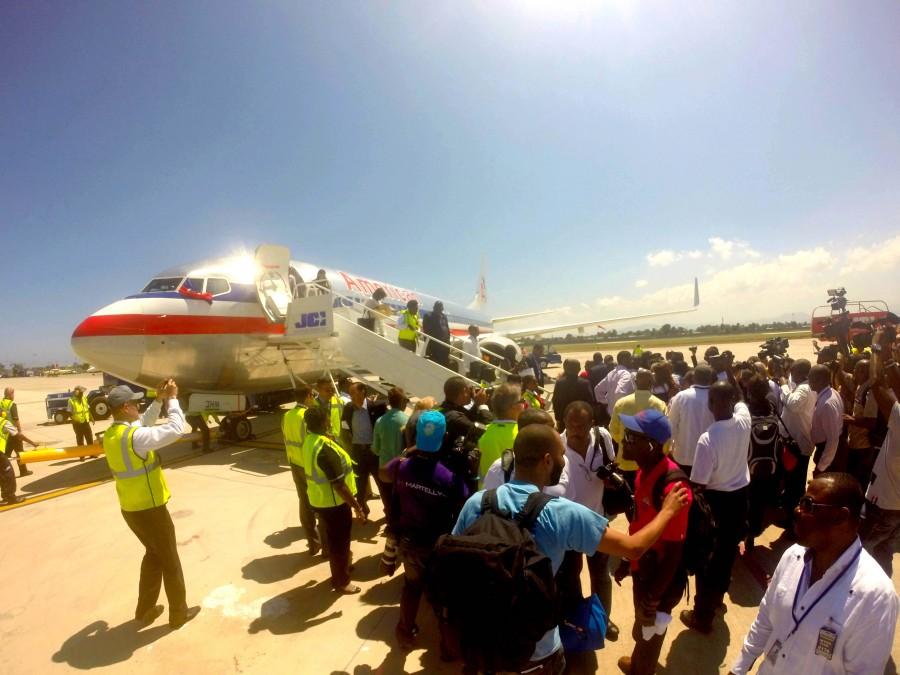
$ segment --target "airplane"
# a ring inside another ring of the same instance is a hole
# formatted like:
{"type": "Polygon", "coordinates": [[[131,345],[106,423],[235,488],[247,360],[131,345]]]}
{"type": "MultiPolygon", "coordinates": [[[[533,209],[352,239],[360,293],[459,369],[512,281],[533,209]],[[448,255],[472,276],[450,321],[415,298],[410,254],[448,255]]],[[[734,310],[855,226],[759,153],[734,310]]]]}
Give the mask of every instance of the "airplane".
{"type": "Polygon", "coordinates": [[[324,372],[323,359],[327,361],[328,342],[292,344],[290,366],[283,352],[291,331],[287,317],[291,302],[306,294],[314,297],[320,290],[313,282],[322,269],[330,287],[334,311],[359,316],[363,304],[378,287],[388,293],[383,303],[398,314],[412,298],[419,301],[420,312],[430,311],[435,301],[442,300],[452,336],[465,336],[469,325],[479,326],[479,347],[493,357],[504,355],[509,348],[522,353],[514,338],[696,311],[699,304],[699,287],[695,278],[694,303],[690,308],[659,313],[504,330],[502,325],[559,310],[546,310],[491,319],[484,311],[486,296],[483,276],[474,300],[467,306],[339,269],[322,268],[312,263],[290,260],[287,247],[263,244],[253,254],[245,253],[173,267],[153,276],[143,289],[94,312],[75,328],[70,342],[79,359],[122,379],[148,388],[173,376],[184,393],[243,395],[291,389],[296,380],[313,382],[324,372]]]}

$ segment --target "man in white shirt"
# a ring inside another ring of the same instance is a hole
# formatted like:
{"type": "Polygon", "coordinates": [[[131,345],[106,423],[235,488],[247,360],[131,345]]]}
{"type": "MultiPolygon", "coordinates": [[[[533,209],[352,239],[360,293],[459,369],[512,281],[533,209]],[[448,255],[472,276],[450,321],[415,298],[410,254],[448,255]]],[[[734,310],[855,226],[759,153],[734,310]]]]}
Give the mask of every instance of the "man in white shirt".
{"type": "Polygon", "coordinates": [[[807,483],[809,459],[815,447],[811,439],[811,430],[816,398],[807,381],[811,366],[807,359],[798,359],[791,367],[789,384],[784,386],[788,389],[781,417],[788,434],[797,444],[801,454],[796,459],[798,464],[785,475],[783,505],[789,514],[785,526],[789,528],[794,508],[804,492],[807,483]]]}
{"type": "Polygon", "coordinates": [[[462,347],[463,353],[462,370],[461,374],[477,381],[480,380],[480,372],[474,372],[473,366],[480,369],[482,357],[478,339],[479,333],[479,327],[471,324],[468,328],[468,335],[464,341],[462,347]]]}
{"type": "Polygon", "coordinates": [[[858,483],[850,474],[828,473],[813,479],[796,510],[794,528],[798,543],[787,550],[778,565],[760,606],[759,612],[745,639],[741,653],[731,669],[731,675],[746,675],[760,657],[764,657],[758,675],[822,675],[883,673],[890,655],[900,604],[892,583],[875,561],[862,547],[857,536],[863,497],[858,483]]]}
{"type": "Polygon", "coordinates": [[[892,560],[894,552],[900,549],[900,404],[896,401],[900,395],[900,367],[891,355],[892,338],[878,336],[882,343],[881,354],[876,359],[875,380],[872,387],[872,393],[883,416],[888,419],[888,431],[874,464],[871,479],[866,494],[865,518],[861,527],[860,536],[866,549],[877,561],[888,575],[892,575],[892,560]]]}
{"type": "Polygon", "coordinates": [[[619,398],[634,392],[634,386],[633,375],[630,370],[632,358],[631,353],[624,351],[620,351],[617,356],[617,366],[602,380],[594,387],[594,399],[599,404],[605,404],[609,415],[612,416],[616,402],[619,398]]]}
{"type": "Polygon", "coordinates": [[[712,556],[705,574],[696,576],[697,589],[693,611],[683,611],[680,616],[685,624],[704,633],[710,633],[716,610],[722,602],[730,584],[732,567],[738,551],[738,544],[745,534],[748,506],[748,487],[750,478],[747,460],[751,431],[751,416],[745,403],[736,401],[739,392],[729,382],[719,381],[709,389],[709,407],[715,421],[699,439],[690,478],[692,485],[702,489],[716,522],[712,556]]]}
{"type": "Polygon", "coordinates": [[[708,405],[709,388],[714,380],[714,374],[709,366],[701,364],[694,368],[694,384],[689,388],[676,394],[669,403],[668,416],[672,428],[673,436],[672,458],[689,477],[690,475],[698,440],[714,421],[708,405]]]}
{"type": "MultiPolygon", "coordinates": [[[[573,401],[564,410],[565,431],[561,436],[570,473],[567,498],[583,505],[600,515],[604,515],[603,503],[604,481],[595,474],[598,468],[615,460],[615,453],[610,433],[601,427],[593,427],[593,411],[590,405],[583,401],[573,401]]],[[[564,606],[579,602],[583,597],[580,578],[584,559],[582,553],[575,551],[567,551],[557,576],[557,581],[564,606]]],[[[597,594],[609,617],[611,616],[612,584],[608,569],[609,558],[607,554],[596,552],[587,557],[592,592],[597,594]]],[[[618,639],[618,628],[610,619],[606,638],[612,641],[618,639]]]]}
{"type": "Polygon", "coordinates": [[[830,386],[831,373],[827,366],[819,364],[812,367],[809,374],[809,385],[812,391],[816,393],[816,400],[811,427],[811,439],[816,446],[815,464],[815,473],[831,471],[843,471],[846,463],[845,453],[838,452],[843,432],[844,405],[841,395],[830,386]]]}

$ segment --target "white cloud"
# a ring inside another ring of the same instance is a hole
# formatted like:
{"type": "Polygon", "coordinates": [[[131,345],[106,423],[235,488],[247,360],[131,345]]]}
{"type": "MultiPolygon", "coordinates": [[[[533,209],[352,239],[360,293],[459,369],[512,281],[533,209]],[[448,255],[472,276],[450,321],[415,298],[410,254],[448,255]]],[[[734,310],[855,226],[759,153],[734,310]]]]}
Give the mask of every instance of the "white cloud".
{"type": "Polygon", "coordinates": [[[895,268],[900,264],[900,234],[883,242],[874,243],[870,246],[857,246],[847,251],[845,264],[841,271],[841,275],[895,268]]]}
{"type": "Polygon", "coordinates": [[[643,288],[647,286],[648,286],[649,282],[645,279],[638,279],[635,283],[635,287],[638,288],[643,288]]]}
{"type": "Polygon", "coordinates": [[[728,240],[717,237],[713,237],[708,240],[710,247],[710,257],[726,260],[730,259],[736,254],[758,259],[760,253],[752,249],[747,242],[736,240],[728,240]]]}
{"type": "Polygon", "coordinates": [[[646,254],[646,260],[651,267],[665,267],[681,259],[681,254],[671,250],[662,250],[646,254]]]}
{"type": "Polygon", "coordinates": [[[668,249],[652,251],[645,256],[647,263],[652,267],[664,267],[683,260],[699,260],[705,258],[728,261],[733,257],[759,258],[761,254],[750,246],[747,242],[739,240],[729,240],[718,237],[708,238],[709,247],[706,251],[698,249],[679,251],[668,249]]]}

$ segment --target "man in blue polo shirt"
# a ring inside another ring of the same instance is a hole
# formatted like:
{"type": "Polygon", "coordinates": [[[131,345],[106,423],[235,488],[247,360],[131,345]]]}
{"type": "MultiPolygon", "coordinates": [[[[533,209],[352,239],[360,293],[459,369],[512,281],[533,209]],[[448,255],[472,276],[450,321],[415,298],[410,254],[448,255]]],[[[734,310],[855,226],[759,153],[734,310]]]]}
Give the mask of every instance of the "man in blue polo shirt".
{"type": "MultiPolygon", "coordinates": [[[[667,495],[660,513],[644,528],[630,536],[607,528],[608,520],[580,504],[564,499],[553,499],[542,510],[532,531],[537,546],[552,562],[554,574],[558,571],[566,551],[573,550],[589,554],[598,551],[634,560],[638,558],[654,544],[670,521],[682,508],[687,499],[687,491],[679,487],[667,495]]],[[[553,428],[538,424],[521,429],[515,441],[516,478],[496,489],[499,508],[513,514],[520,512],[531,493],[558,482],[565,463],[565,450],[559,435],[553,428]]],[[[535,675],[559,675],[566,667],[558,627],[554,627],[538,641],[529,664],[523,671],[535,675]]],[[[453,530],[453,535],[460,535],[481,516],[482,490],[468,499],[453,530]]]]}

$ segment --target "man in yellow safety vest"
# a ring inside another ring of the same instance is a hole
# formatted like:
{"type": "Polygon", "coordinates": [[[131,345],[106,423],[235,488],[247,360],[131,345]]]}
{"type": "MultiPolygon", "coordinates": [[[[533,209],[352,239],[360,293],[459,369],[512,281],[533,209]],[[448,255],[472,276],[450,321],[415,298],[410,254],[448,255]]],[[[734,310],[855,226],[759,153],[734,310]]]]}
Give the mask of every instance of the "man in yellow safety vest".
{"type": "Polygon", "coordinates": [[[352,523],[351,509],[362,522],[366,522],[366,516],[355,496],[356,486],[351,457],[338,443],[327,436],[327,413],[322,407],[314,407],[307,410],[305,417],[307,432],[302,449],[303,467],[307,482],[307,493],[311,507],[320,519],[327,542],[332,586],[335,591],[346,594],[358,593],[361,589],[350,582],[350,539],[352,523]]]}
{"type": "MultiPolygon", "coordinates": [[[[84,394],[86,388],[81,385],[75,385],[73,396],[68,399],[67,409],[70,415],[77,446],[88,445],[93,444],[93,436],[91,426],[93,421],[87,399],[84,394]]],[[[84,461],[85,457],[81,457],[80,460],[84,461]]]]}
{"type": "MultiPolygon", "coordinates": [[[[4,419],[10,421],[17,430],[21,432],[21,424],[19,419],[17,406],[14,400],[15,391],[13,387],[6,387],[4,391],[4,397],[0,402],[0,425],[4,419]]],[[[29,470],[21,460],[22,444],[21,445],[22,436],[13,434],[8,437],[5,453],[8,459],[12,459],[13,455],[16,454],[20,478],[34,473],[29,470]]]]}
{"type": "Polygon", "coordinates": [[[0,504],[14,504],[24,501],[23,497],[16,496],[16,482],[14,470],[7,456],[6,451],[9,442],[14,439],[27,442],[37,448],[36,443],[28,438],[15,426],[11,420],[0,416],[0,504]]]}
{"type": "Polygon", "coordinates": [[[339,440],[341,435],[341,418],[344,404],[335,392],[335,388],[331,378],[326,376],[318,379],[316,383],[316,390],[318,397],[315,402],[316,406],[325,410],[327,419],[326,433],[335,440],[339,440]]]}
{"type": "Polygon", "coordinates": [[[523,409],[520,388],[516,385],[504,384],[495,388],[491,401],[491,410],[496,418],[487,425],[484,433],[478,441],[478,447],[481,454],[479,462],[479,486],[483,486],[484,478],[492,464],[502,456],[505,450],[512,450],[514,442],[518,432],[517,420],[523,409]]]}
{"type": "Polygon", "coordinates": [[[160,384],[158,397],[142,416],[137,405],[144,396],[123,385],[113,388],[106,397],[115,421],[103,435],[103,449],[114,479],[123,517],[129,527],[146,549],[141,566],[138,601],[135,612],[135,620],[147,626],[163,613],[163,606],[156,604],[163,582],[169,602],[169,626],[177,629],[196,616],[200,608],[187,606],[184,578],[176,544],[174,525],[166,506],[170,495],[156,450],[176,442],[185,431],[185,419],[177,398],[178,390],[176,383],[171,379],[160,384]],[[167,400],[167,421],[165,425],[154,426],[160,412],[162,400],[167,400]]]}
{"type": "Polygon", "coordinates": [[[312,389],[307,385],[300,384],[295,388],[297,406],[286,412],[282,420],[282,431],[288,460],[298,497],[300,522],[305,534],[309,553],[314,557],[322,548],[324,557],[327,557],[327,549],[322,546],[323,540],[316,526],[316,516],[310,505],[307,488],[307,480],[303,465],[303,444],[307,435],[305,416],[313,402],[312,389]]]}
{"type": "Polygon", "coordinates": [[[401,312],[397,323],[398,329],[398,341],[401,346],[415,353],[417,347],[418,333],[420,329],[419,306],[417,300],[409,300],[407,304],[407,308],[401,312]]]}

